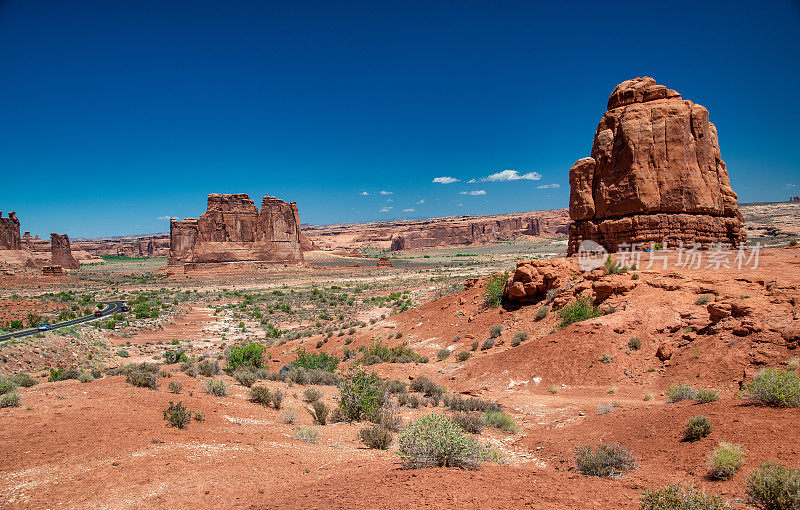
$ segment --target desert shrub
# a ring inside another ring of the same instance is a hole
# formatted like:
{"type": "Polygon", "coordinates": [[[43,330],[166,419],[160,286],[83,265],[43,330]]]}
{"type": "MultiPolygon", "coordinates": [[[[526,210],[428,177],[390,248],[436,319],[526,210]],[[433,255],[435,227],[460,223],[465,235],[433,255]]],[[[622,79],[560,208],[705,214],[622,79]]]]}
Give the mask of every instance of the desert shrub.
{"type": "Polygon", "coordinates": [[[528,337],[528,333],[526,332],[516,332],[512,338],[511,345],[512,347],[516,347],[520,345],[522,342],[527,341],[528,337]]]}
{"type": "Polygon", "coordinates": [[[640,510],[723,510],[729,508],[719,496],[707,495],[702,491],[690,486],[678,485],[670,485],[660,489],[651,489],[643,491],[640,501],[640,510]]]}
{"type": "Polygon", "coordinates": [[[598,360],[603,363],[608,364],[612,363],[614,359],[615,358],[611,355],[606,353],[603,353],[599,358],[598,360]]]}
{"type": "Polygon", "coordinates": [[[198,368],[196,363],[192,362],[185,362],[181,364],[180,370],[185,373],[189,376],[195,378],[198,376],[198,368]]]}
{"type": "Polygon", "coordinates": [[[437,352],[437,358],[439,361],[443,361],[449,357],[451,353],[450,349],[445,348],[441,349],[437,352]]]}
{"type": "Polygon", "coordinates": [[[460,351],[456,356],[456,360],[459,362],[463,362],[470,358],[472,354],[471,352],[467,351],[460,351]]]}
{"type": "Polygon", "coordinates": [[[701,295],[696,298],[695,305],[705,305],[709,303],[711,299],[711,296],[707,295],[701,295]]]}
{"type": "Polygon", "coordinates": [[[379,413],[378,420],[375,422],[382,427],[390,431],[399,432],[402,426],[402,419],[399,412],[393,409],[384,408],[379,413]]]}
{"type": "Polygon", "coordinates": [[[8,376],[2,376],[0,379],[0,394],[4,394],[9,393],[15,390],[18,385],[17,382],[8,376]]]}
{"type": "Polygon", "coordinates": [[[410,390],[416,392],[422,393],[426,396],[439,395],[440,397],[443,393],[443,389],[427,377],[423,376],[419,376],[410,383],[410,390]]]}
{"type": "Polygon", "coordinates": [[[128,366],[125,371],[126,378],[126,382],[137,387],[144,387],[152,389],[157,389],[159,381],[159,366],[155,364],[143,363],[128,366]]]}
{"type": "Polygon", "coordinates": [[[466,399],[461,396],[456,394],[449,398],[445,403],[453,411],[462,411],[466,412],[475,411],[484,412],[501,410],[501,406],[495,402],[485,401],[472,397],[466,399]]]}
{"type": "Polygon", "coordinates": [[[550,310],[550,306],[546,305],[542,305],[542,306],[538,308],[534,316],[535,321],[539,321],[543,319],[549,314],[550,310]]]}
{"type": "Polygon", "coordinates": [[[239,368],[233,374],[233,378],[241,385],[249,388],[256,382],[257,378],[256,374],[250,370],[239,368]]]}
{"type": "Polygon", "coordinates": [[[385,393],[390,394],[401,394],[407,392],[407,385],[405,382],[397,380],[386,380],[383,384],[383,388],[385,393]]]}
{"type": "Polygon", "coordinates": [[[183,387],[181,381],[170,381],[168,385],[168,389],[171,393],[175,394],[179,394],[182,391],[183,387]]]}
{"type": "Polygon", "coordinates": [[[72,379],[77,379],[81,376],[81,371],[74,367],[66,368],[61,367],[57,369],[51,368],[49,373],[48,382],[62,381],[72,379]]]}
{"type": "Polygon", "coordinates": [[[240,344],[231,346],[228,350],[226,358],[226,371],[234,372],[237,368],[251,366],[249,367],[260,368],[263,361],[263,356],[266,348],[262,345],[257,343],[251,343],[246,345],[240,344]]]}
{"type": "Polygon", "coordinates": [[[508,278],[508,272],[504,274],[494,274],[487,278],[483,294],[483,304],[487,307],[495,307],[499,306],[501,302],[506,281],[508,278]]]}
{"type": "Polygon", "coordinates": [[[602,313],[592,302],[590,298],[586,297],[581,297],[566,305],[557,312],[561,320],[560,327],[564,328],[573,323],[600,316],[602,313]]]}
{"type": "Polygon", "coordinates": [[[81,373],[81,374],[78,379],[80,383],[86,383],[94,381],[94,377],[90,374],[88,373],[81,373]]]}
{"type": "Polygon", "coordinates": [[[490,338],[498,338],[501,334],[503,329],[503,325],[497,324],[490,327],[490,338]]]}
{"type": "Polygon", "coordinates": [[[623,264],[621,262],[613,261],[610,255],[608,255],[604,264],[604,270],[606,274],[619,274],[627,272],[628,268],[623,264]]]}
{"type": "Polygon", "coordinates": [[[259,404],[264,406],[268,406],[271,402],[271,393],[268,388],[261,386],[254,386],[250,388],[249,395],[249,399],[251,402],[259,404]]]}
{"type": "Polygon", "coordinates": [[[486,411],[483,418],[487,425],[507,432],[513,433],[517,433],[517,428],[512,417],[501,411],[486,411]]]}
{"type": "MultiPolygon", "coordinates": [[[[26,388],[36,385],[38,381],[26,373],[19,373],[12,376],[13,381],[20,386],[26,388]]],[[[0,389],[0,393],[4,393],[1,387],[0,389]]]]}
{"type": "Polygon", "coordinates": [[[117,351],[116,355],[119,357],[121,357],[126,358],[130,356],[129,352],[126,350],[122,349],[118,351],[117,351]]]}
{"type": "Polygon", "coordinates": [[[746,481],[746,491],[748,498],[748,502],[763,510],[795,510],[800,507],[800,470],[786,467],[776,463],[765,463],[751,473],[746,481]]]}
{"type": "Polygon", "coordinates": [[[666,392],[667,402],[673,403],[685,400],[691,400],[695,398],[696,394],[696,390],[693,388],[683,383],[672,386],[670,386],[666,392]]]}
{"type": "Polygon", "coordinates": [[[698,403],[707,403],[715,401],[719,399],[719,396],[716,391],[708,389],[697,389],[695,397],[695,401],[698,403]]]}
{"type": "Polygon", "coordinates": [[[314,400],[311,404],[312,406],[309,411],[315,424],[320,425],[326,425],[327,420],[330,410],[324,403],[318,400],[314,400]]]}
{"type": "Polygon", "coordinates": [[[800,376],[794,371],[788,370],[764,369],[753,380],[744,387],[745,392],[749,393],[748,398],[751,402],[776,407],[800,407],[800,376]]]}
{"type": "Polygon", "coordinates": [[[219,380],[211,379],[206,381],[205,386],[205,392],[218,397],[222,397],[227,396],[227,387],[224,382],[225,381],[219,380]]]}
{"type": "Polygon", "coordinates": [[[575,449],[575,457],[577,466],[580,472],[585,475],[603,477],[610,477],[619,476],[637,468],[635,457],[623,446],[609,443],[607,444],[600,444],[593,452],[589,444],[575,449]]]}
{"type": "Polygon", "coordinates": [[[473,434],[480,434],[483,430],[485,423],[482,416],[476,413],[457,412],[452,414],[452,420],[463,429],[465,432],[473,434]]]}
{"type": "Polygon", "coordinates": [[[180,401],[176,404],[170,401],[168,408],[163,411],[163,418],[167,421],[167,425],[181,429],[185,428],[190,423],[192,416],[192,412],[186,409],[186,407],[180,401]]]}
{"type": "Polygon", "coordinates": [[[419,408],[422,402],[420,398],[416,395],[406,395],[403,403],[410,408],[414,409],[419,408]]]}
{"type": "Polygon", "coordinates": [[[182,348],[177,350],[166,350],[163,354],[164,364],[172,364],[187,361],[187,357],[182,348]]]}
{"type": "Polygon", "coordinates": [[[0,398],[0,408],[19,407],[20,403],[20,399],[19,395],[16,391],[12,391],[2,395],[0,398]]]}
{"type": "Polygon", "coordinates": [[[705,416],[696,416],[689,419],[684,432],[684,441],[694,441],[707,436],[711,433],[712,429],[711,422],[705,416]]]}
{"type": "Polygon", "coordinates": [[[471,349],[472,351],[476,351],[478,348],[480,344],[478,340],[474,340],[471,345],[471,349]]]}
{"type": "Polygon", "coordinates": [[[633,350],[638,350],[641,348],[642,342],[641,338],[637,337],[631,337],[628,341],[628,347],[633,350]]]}
{"type": "Polygon", "coordinates": [[[214,360],[205,359],[198,363],[197,368],[198,373],[203,376],[208,377],[212,377],[220,373],[221,371],[218,361],[214,360]]]}
{"type": "Polygon", "coordinates": [[[481,346],[481,350],[487,350],[491,348],[495,345],[495,340],[491,338],[486,338],[488,339],[485,339],[481,346]]]}
{"type": "Polygon", "coordinates": [[[317,401],[322,397],[322,392],[315,388],[307,388],[303,393],[303,397],[305,401],[309,403],[317,401]]]}
{"type": "Polygon", "coordinates": [[[307,353],[304,348],[297,349],[297,358],[290,364],[290,368],[301,368],[308,371],[317,370],[332,372],[335,370],[339,362],[337,357],[324,353],[307,353]]]}
{"type": "Polygon", "coordinates": [[[398,439],[398,452],[405,466],[412,468],[419,468],[433,466],[440,466],[474,468],[485,456],[485,451],[474,438],[465,434],[461,427],[445,416],[432,413],[418,419],[410,424],[408,428],[401,433],[398,439]]]}
{"type": "Polygon", "coordinates": [[[290,369],[283,374],[270,374],[268,380],[281,380],[290,381],[297,384],[304,385],[339,385],[339,377],[334,373],[323,370],[308,370],[297,367],[290,369]]]}
{"type": "Polygon", "coordinates": [[[741,446],[722,441],[717,446],[713,452],[709,455],[707,463],[710,477],[716,479],[726,479],[730,477],[743,465],[746,456],[744,451],[741,446]]]}
{"type": "Polygon", "coordinates": [[[599,404],[597,410],[597,414],[600,415],[608,414],[614,412],[614,407],[613,403],[606,403],[604,404],[599,404]]]}
{"type": "Polygon", "coordinates": [[[309,427],[297,427],[292,430],[291,438],[299,440],[309,443],[316,444],[318,441],[318,437],[319,435],[317,430],[313,428],[309,427]]]}
{"type": "Polygon", "coordinates": [[[294,424],[296,420],[296,415],[294,411],[290,409],[282,413],[280,419],[282,423],[287,424],[294,424]]]}
{"type": "Polygon", "coordinates": [[[384,362],[397,363],[411,363],[418,362],[422,363],[427,362],[427,358],[419,355],[404,342],[394,347],[389,347],[378,339],[374,339],[368,347],[364,349],[363,356],[359,363],[366,365],[371,365],[384,362]]]}
{"type": "Polygon", "coordinates": [[[281,409],[284,396],[283,392],[279,390],[275,390],[271,395],[271,402],[273,406],[277,411],[281,409]]]}
{"type": "Polygon", "coordinates": [[[374,425],[361,429],[359,432],[359,438],[368,448],[386,450],[390,445],[393,438],[390,431],[377,424],[372,424],[374,425]]]}

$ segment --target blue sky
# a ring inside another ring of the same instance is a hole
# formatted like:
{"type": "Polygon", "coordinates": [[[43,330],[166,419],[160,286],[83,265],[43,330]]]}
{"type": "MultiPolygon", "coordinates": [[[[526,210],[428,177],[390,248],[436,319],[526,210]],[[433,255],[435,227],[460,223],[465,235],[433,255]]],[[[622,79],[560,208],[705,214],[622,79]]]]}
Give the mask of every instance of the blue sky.
{"type": "Polygon", "coordinates": [[[647,75],[707,108],[718,129],[722,153],[741,201],[778,201],[800,192],[800,93],[800,9],[797,2],[687,2],[682,4],[575,2],[440,1],[358,2],[0,0],[0,211],[16,210],[24,229],[42,235],[57,232],[91,236],[167,231],[167,216],[196,216],[204,211],[206,193],[248,192],[259,204],[264,193],[298,202],[301,221],[317,224],[536,210],[568,206],[568,170],[574,161],[589,154],[593,134],[614,85],[628,78],[647,75]],[[433,183],[436,177],[452,177],[459,182],[433,183]]]}

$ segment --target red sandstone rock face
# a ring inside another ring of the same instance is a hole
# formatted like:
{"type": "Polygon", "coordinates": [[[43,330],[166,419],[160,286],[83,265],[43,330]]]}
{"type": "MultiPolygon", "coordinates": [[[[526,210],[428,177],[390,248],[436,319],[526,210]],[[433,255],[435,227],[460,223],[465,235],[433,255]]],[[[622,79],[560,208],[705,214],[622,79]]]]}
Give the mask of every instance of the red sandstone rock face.
{"type": "Polygon", "coordinates": [[[172,220],[170,227],[170,241],[169,264],[234,262],[241,261],[302,261],[303,257],[300,242],[299,218],[296,203],[290,203],[268,196],[264,197],[260,213],[247,194],[232,194],[228,195],[212,194],[208,196],[207,211],[197,219],[172,220]]]}
{"type": "Polygon", "coordinates": [[[540,227],[538,218],[532,217],[516,217],[493,220],[480,220],[458,225],[438,224],[434,223],[428,226],[391,238],[391,251],[407,249],[428,248],[440,246],[461,245],[492,242],[498,239],[516,237],[520,235],[540,235],[540,227]]]}
{"type": "Polygon", "coordinates": [[[578,269],[563,259],[552,259],[550,260],[521,260],[517,262],[516,269],[506,282],[504,290],[504,297],[511,302],[520,304],[537,302],[545,299],[547,292],[553,289],[558,289],[569,281],[573,275],[578,274],[578,269]]]}
{"type": "Polygon", "coordinates": [[[706,109],[680,97],[678,93],[656,83],[652,78],[645,77],[623,82],[614,89],[608,103],[608,110],[596,129],[591,156],[575,163],[570,171],[570,216],[575,222],[570,226],[568,253],[575,253],[581,241],[588,238],[615,252],[621,243],[679,242],[718,243],[737,245],[745,240],[736,194],[732,190],[725,163],[721,159],[716,130],[706,109]]]}
{"type": "Polygon", "coordinates": [[[62,268],[73,269],[78,269],[80,265],[77,260],[73,257],[70,246],[69,238],[67,234],[60,235],[55,233],[51,233],[51,266],[61,266],[62,268]]]}
{"type": "Polygon", "coordinates": [[[0,212],[0,250],[21,250],[20,222],[16,217],[15,212],[9,212],[8,218],[2,218],[2,212],[0,212]]]}

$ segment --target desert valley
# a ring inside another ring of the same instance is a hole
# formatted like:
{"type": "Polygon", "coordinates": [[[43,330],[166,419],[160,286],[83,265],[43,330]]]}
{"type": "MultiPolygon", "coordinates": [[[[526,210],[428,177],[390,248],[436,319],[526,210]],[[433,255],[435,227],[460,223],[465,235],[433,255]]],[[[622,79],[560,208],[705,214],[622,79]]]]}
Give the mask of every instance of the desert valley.
{"type": "Polygon", "coordinates": [[[613,90],[593,138],[590,157],[579,155],[569,174],[570,200],[559,210],[309,226],[292,198],[264,195],[260,209],[248,194],[212,194],[197,198],[197,218],[171,219],[169,233],[88,239],[26,231],[25,216],[5,212],[0,220],[0,472],[0,507],[5,508],[675,508],[800,508],[800,349],[800,201],[739,204],[707,110],[649,77],[623,81],[613,90]]]}

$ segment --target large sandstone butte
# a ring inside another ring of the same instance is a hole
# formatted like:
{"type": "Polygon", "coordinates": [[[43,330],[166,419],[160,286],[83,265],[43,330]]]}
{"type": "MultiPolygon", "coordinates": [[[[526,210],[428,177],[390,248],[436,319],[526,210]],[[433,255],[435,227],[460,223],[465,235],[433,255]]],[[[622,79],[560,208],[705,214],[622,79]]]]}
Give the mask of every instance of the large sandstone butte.
{"type": "Polygon", "coordinates": [[[590,157],[577,161],[570,170],[570,218],[568,254],[574,254],[583,240],[595,241],[611,251],[618,251],[622,243],[647,243],[664,241],[671,246],[681,243],[698,243],[705,248],[714,242],[737,246],[745,240],[736,194],[732,190],[726,166],[721,158],[715,126],[709,122],[708,109],[682,98],[677,92],[657,84],[653,78],[645,77],[624,81],[613,90],[605,113],[596,130],[590,157]]]}
{"type": "Polygon", "coordinates": [[[79,262],[73,257],[71,250],[69,238],[67,234],[61,234],[51,233],[51,240],[50,244],[51,250],[51,266],[60,266],[63,268],[74,269],[78,269],[80,266],[79,262]]]}
{"type": "Polygon", "coordinates": [[[275,197],[264,196],[260,212],[247,194],[209,194],[207,209],[198,219],[170,220],[170,235],[169,265],[253,261],[285,262],[303,260],[298,210],[295,202],[288,203],[275,197]]]}
{"type": "Polygon", "coordinates": [[[16,217],[15,212],[9,212],[8,218],[2,218],[2,212],[0,212],[0,250],[21,250],[20,222],[16,217]]]}

